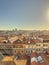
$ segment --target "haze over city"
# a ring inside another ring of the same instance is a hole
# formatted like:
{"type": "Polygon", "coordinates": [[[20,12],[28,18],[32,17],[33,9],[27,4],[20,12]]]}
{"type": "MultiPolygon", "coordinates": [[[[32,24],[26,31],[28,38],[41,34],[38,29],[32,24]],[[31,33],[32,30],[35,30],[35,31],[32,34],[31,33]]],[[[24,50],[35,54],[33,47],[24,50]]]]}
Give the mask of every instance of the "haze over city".
{"type": "Polygon", "coordinates": [[[17,29],[28,30],[49,30],[49,0],[0,0],[0,30],[7,30],[17,28],[17,29]]]}

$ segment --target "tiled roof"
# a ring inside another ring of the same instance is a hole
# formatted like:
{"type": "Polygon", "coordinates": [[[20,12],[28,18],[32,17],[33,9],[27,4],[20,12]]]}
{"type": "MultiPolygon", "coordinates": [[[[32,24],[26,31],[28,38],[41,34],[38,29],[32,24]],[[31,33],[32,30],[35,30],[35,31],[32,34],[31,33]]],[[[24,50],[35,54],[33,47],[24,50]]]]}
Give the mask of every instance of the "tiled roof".
{"type": "Polygon", "coordinates": [[[45,39],[49,39],[49,35],[42,35],[38,37],[45,39]]]}

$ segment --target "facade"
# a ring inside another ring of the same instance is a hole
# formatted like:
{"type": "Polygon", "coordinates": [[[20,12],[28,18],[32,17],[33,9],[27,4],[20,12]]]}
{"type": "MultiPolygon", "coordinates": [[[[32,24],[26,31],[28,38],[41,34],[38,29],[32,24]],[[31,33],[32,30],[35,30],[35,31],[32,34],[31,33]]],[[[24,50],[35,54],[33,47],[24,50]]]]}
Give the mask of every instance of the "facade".
{"type": "Polygon", "coordinates": [[[0,50],[2,50],[1,53],[3,50],[7,53],[7,51],[10,51],[12,50],[12,54],[17,54],[18,52],[23,53],[29,53],[36,52],[43,53],[41,52],[45,51],[49,49],[49,43],[42,43],[30,44],[2,44],[4,43],[0,44],[0,50]],[[6,51],[5,51],[5,50],[6,50],[6,51]]]}

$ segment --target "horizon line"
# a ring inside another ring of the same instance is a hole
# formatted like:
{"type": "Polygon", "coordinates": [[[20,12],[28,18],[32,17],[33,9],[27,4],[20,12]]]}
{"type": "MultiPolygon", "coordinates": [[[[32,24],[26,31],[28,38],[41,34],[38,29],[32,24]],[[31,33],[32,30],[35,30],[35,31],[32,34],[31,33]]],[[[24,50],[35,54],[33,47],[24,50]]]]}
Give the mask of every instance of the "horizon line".
{"type": "Polygon", "coordinates": [[[0,31],[9,31],[18,30],[16,31],[20,30],[24,30],[28,31],[26,30],[31,31],[49,31],[49,29],[19,29],[16,28],[12,29],[0,29],[0,31]]]}

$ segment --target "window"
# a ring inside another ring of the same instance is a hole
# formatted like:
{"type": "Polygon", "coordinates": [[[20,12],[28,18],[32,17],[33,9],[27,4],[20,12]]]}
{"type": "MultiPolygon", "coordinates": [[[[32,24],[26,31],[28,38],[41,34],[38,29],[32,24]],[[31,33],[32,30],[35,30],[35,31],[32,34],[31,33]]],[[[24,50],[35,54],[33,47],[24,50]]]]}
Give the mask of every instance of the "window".
{"type": "Polygon", "coordinates": [[[42,50],[39,48],[35,50],[40,51],[42,50]]]}
{"type": "Polygon", "coordinates": [[[23,49],[21,52],[23,53],[23,49]]]}
{"type": "Polygon", "coordinates": [[[30,45],[28,45],[28,48],[30,48],[30,45]]]}
{"type": "Polygon", "coordinates": [[[49,46],[47,44],[43,44],[43,46],[49,46]]]}
{"type": "Polygon", "coordinates": [[[38,46],[40,46],[40,44],[35,45],[38,46]]]}

